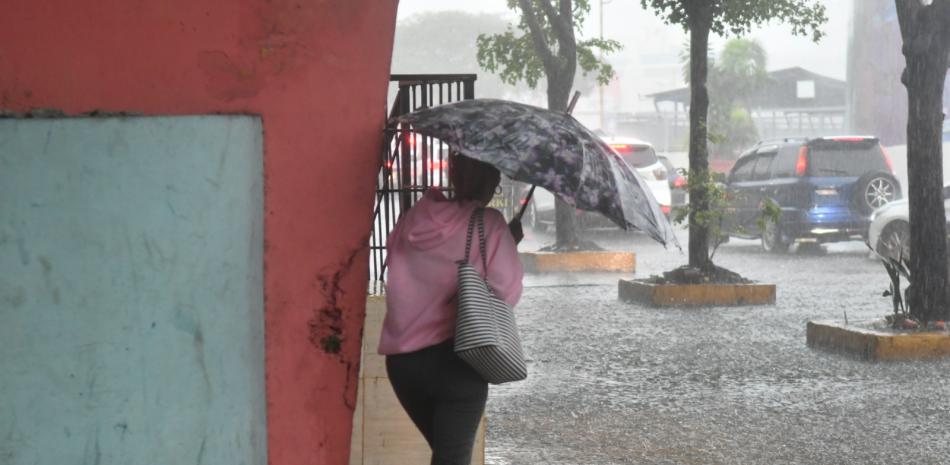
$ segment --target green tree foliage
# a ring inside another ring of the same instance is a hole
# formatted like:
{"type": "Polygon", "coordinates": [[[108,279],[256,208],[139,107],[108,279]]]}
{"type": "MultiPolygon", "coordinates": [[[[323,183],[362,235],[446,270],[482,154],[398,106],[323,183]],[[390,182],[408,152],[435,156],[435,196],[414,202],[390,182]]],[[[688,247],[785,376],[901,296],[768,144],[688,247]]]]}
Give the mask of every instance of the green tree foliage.
{"type": "MultiPolygon", "coordinates": [[[[477,40],[480,35],[502,34],[512,26],[511,20],[500,14],[477,14],[461,11],[439,11],[416,14],[402,20],[397,24],[391,69],[393,74],[458,73],[477,73],[480,69],[477,59],[477,40]]],[[[525,81],[506,83],[497,74],[483,73],[478,76],[475,95],[480,98],[531,99],[543,94],[543,90],[529,87],[525,81]]],[[[595,73],[590,73],[577,79],[576,88],[586,94],[599,86],[595,73]]]]}
{"type": "Polygon", "coordinates": [[[548,72],[561,70],[551,61],[556,60],[568,64],[572,61],[581,68],[583,74],[594,73],[599,84],[607,84],[614,75],[613,66],[597,57],[597,50],[609,53],[622,49],[618,41],[611,40],[591,39],[576,41],[576,35],[590,11],[590,0],[559,0],[557,10],[550,0],[508,0],[508,8],[521,12],[521,18],[516,27],[509,26],[504,33],[483,33],[478,38],[478,62],[484,69],[498,74],[503,81],[513,85],[524,81],[530,88],[535,88],[543,76],[551,77],[548,72]],[[574,49],[574,57],[570,57],[570,50],[574,49]],[[532,33],[537,30],[537,37],[532,33]]]}
{"type": "MultiPolygon", "coordinates": [[[[709,49],[708,44],[710,31],[722,35],[729,33],[740,36],[750,32],[753,27],[766,22],[777,21],[790,25],[793,33],[799,35],[810,35],[816,42],[822,35],[820,27],[826,20],[824,6],[816,0],[641,0],[641,5],[656,12],[666,23],[682,27],[690,33],[690,125],[689,166],[690,176],[702,177],[702,173],[708,172],[708,129],[710,97],[707,85],[709,74],[708,57],[709,49]]],[[[689,242],[689,265],[709,273],[715,270],[710,256],[708,226],[697,220],[707,217],[711,208],[709,196],[710,188],[709,183],[690,183],[689,242]]]]}
{"type": "MultiPolygon", "coordinates": [[[[477,39],[480,34],[492,34],[503,33],[511,23],[500,14],[475,14],[459,11],[442,11],[417,14],[400,21],[397,25],[391,69],[394,74],[455,73],[475,73],[480,69],[477,60],[477,39]]],[[[479,76],[476,85],[476,97],[506,98],[532,91],[525,84],[515,85],[504,83],[497,75],[479,76]]]]}
{"type": "Polygon", "coordinates": [[[641,0],[641,5],[645,8],[651,8],[661,16],[667,24],[681,26],[687,31],[691,20],[702,20],[709,25],[710,31],[722,36],[730,34],[737,36],[746,35],[756,26],[772,21],[787,23],[792,29],[793,34],[803,36],[809,35],[816,42],[824,35],[819,27],[827,21],[825,8],[820,2],[813,0],[641,0]],[[699,18],[694,15],[698,8],[708,11],[708,18],[699,18]]]}
{"type": "MultiPolygon", "coordinates": [[[[542,77],[546,78],[548,108],[555,111],[566,111],[578,66],[585,75],[592,72],[600,82],[606,84],[614,75],[612,66],[598,58],[596,51],[612,52],[620,49],[620,44],[612,40],[590,39],[578,40],[577,36],[590,9],[590,0],[508,0],[508,8],[521,13],[517,26],[509,27],[504,33],[479,35],[478,40],[478,62],[483,68],[500,76],[503,81],[512,84],[523,81],[532,88],[536,87],[542,77]]],[[[582,247],[577,235],[574,223],[574,209],[557,197],[556,204],[556,237],[555,250],[570,250],[582,247]]]]}
{"type": "MultiPolygon", "coordinates": [[[[736,158],[741,150],[758,140],[758,132],[751,117],[750,107],[752,102],[748,99],[763,89],[768,82],[767,63],[767,53],[760,43],[754,40],[742,38],[733,38],[726,42],[718,57],[708,56],[709,68],[708,85],[710,97],[708,120],[709,128],[709,138],[715,158],[732,159],[736,158]]],[[[681,55],[685,82],[690,82],[689,45],[681,55]]]]}
{"type": "Polygon", "coordinates": [[[767,67],[767,55],[763,47],[757,41],[740,38],[735,38],[728,41],[710,71],[709,82],[710,101],[709,116],[709,124],[712,131],[722,136],[722,141],[713,145],[718,156],[726,158],[735,158],[740,150],[758,140],[758,133],[751,118],[749,97],[754,95],[764,87],[768,80],[767,67]]]}

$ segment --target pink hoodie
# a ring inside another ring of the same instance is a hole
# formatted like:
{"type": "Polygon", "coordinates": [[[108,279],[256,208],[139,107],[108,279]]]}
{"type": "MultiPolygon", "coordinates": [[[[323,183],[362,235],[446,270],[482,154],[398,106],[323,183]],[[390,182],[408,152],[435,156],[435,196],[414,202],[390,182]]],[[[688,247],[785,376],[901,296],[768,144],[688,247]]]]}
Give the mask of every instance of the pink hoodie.
{"type": "MultiPolygon", "coordinates": [[[[458,203],[447,200],[438,190],[432,189],[398,221],[388,238],[387,245],[388,278],[386,284],[387,313],[384,321],[378,352],[385,355],[410,352],[437,344],[453,337],[455,331],[457,279],[457,262],[464,253],[467,227],[472,211],[479,205],[475,202],[458,203]]],[[[489,284],[499,298],[514,306],[521,296],[523,271],[514,240],[502,215],[496,210],[487,208],[484,216],[489,284]]],[[[475,228],[469,260],[480,274],[486,276],[479,253],[477,227],[475,228]]]]}

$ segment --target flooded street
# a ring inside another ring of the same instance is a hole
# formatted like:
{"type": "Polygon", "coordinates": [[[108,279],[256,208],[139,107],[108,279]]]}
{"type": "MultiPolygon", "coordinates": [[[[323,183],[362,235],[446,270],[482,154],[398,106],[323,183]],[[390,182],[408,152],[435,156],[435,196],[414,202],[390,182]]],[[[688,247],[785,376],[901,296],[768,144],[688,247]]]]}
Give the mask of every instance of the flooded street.
{"type": "MultiPolygon", "coordinates": [[[[778,285],[776,306],[684,309],[655,309],[617,300],[617,279],[628,276],[614,274],[526,275],[526,290],[517,309],[530,372],[528,381],[492,388],[488,406],[487,463],[495,465],[520,464],[950,464],[950,388],[947,384],[950,362],[870,363],[814,351],[805,345],[805,322],[815,319],[868,319],[882,317],[890,308],[888,299],[880,296],[888,281],[882,265],[868,258],[866,247],[860,242],[832,244],[823,251],[772,255],[762,252],[757,241],[734,240],[719,249],[715,262],[754,280],[778,285]]],[[[605,233],[589,237],[607,249],[636,251],[638,279],[685,264],[687,255],[665,249],[644,237],[605,233]]],[[[550,241],[551,237],[528,237],[523,251],[550,241]]]]}

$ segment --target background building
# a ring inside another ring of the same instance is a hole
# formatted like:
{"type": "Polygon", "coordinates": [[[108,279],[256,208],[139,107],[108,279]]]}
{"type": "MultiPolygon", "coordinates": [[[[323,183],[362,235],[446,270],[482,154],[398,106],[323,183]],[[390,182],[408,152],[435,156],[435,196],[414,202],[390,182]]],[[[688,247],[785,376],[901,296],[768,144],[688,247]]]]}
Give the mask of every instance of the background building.
{"type": "Polygon", "coordinates": [[[856,133],[876,135],[887,145],[904,144],[906,137],[907,105],[906,90],[899,80],[905,64],[901,49],[902,44],[896,10],[895,2],[887,0],[862,0],[854,2],[850,36],[848,46],[848,114],[851,131],[856,133]]]}
{"type": "MultiPolygon", "coordinates": [[[[761,91],[749,98],[750,114],[761,139],[770,139],[801,136],[822,136],[846,133],[846,83],[799,67],[794,67],[768,72],[768,82],[761,91]]],[[[652,114],[629,115],[617,123],[621,131],[645,135],[664,151],[685,150],[688,134],[688,113],[690,92],[688,86],[677,89],[651,94],[656,111],[652,114]]]]}

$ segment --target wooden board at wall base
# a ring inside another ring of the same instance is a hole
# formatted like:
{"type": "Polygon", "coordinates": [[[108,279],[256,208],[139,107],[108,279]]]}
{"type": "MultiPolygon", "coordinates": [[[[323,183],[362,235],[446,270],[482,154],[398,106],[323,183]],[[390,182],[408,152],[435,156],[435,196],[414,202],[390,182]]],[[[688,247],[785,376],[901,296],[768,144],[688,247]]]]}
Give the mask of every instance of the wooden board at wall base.
{"type": "MultiPolygon", "coordinates": [[[[362,359],[356,407],[354,412],[350,459],[349,465],[405,465],[429,463],[431,454],[429,447],[398,402],[386,375],[384,357],[376,353],[380,333],[385,312],[385,301],[383,297],[371,296],[367,300],[362,359]]],[[[485,435],[488,421],[483,417],[477,433],[471,465],[484,465],[485,435]]]]}
{"type": "Polygon", "coordinates": [[[530,252],[518,253],[526,272],[531,273],[562,272],[611,272],[634,273],[636,266],[636,253],[630,252],[595,251],[597,252],[530,252]]]}

